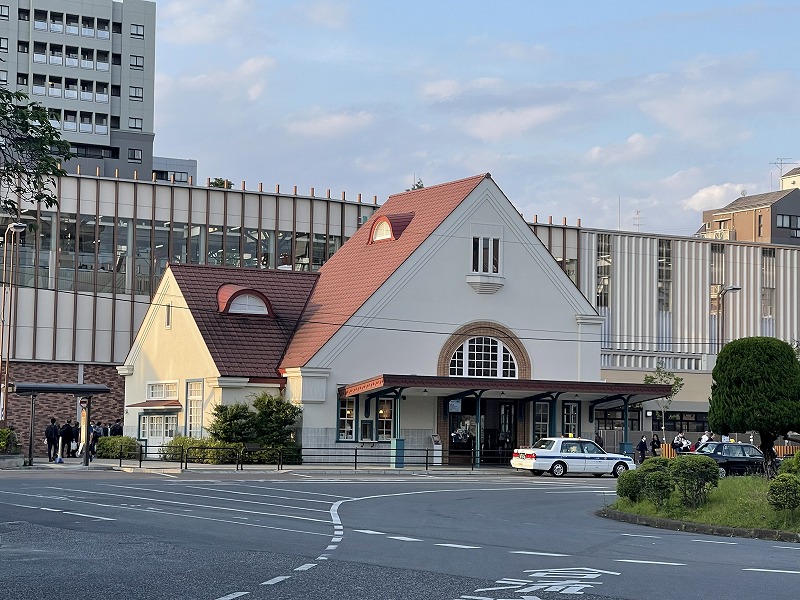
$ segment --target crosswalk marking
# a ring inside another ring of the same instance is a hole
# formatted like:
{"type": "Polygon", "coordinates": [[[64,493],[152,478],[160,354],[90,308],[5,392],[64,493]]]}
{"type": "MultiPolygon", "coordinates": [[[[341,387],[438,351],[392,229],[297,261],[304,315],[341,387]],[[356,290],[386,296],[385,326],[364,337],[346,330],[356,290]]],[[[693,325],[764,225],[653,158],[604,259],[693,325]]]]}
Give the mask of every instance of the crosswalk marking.
{"type": "Polygon", "coordinates": [[[294,569],[294,571],[305,571],[317,566],[315,563],[308,563],[303,565],[302,565],[294,569]]]}
{"type": "Polygon", "coordinates": [[[292,577],[289,575],[285,575],[281,576],[278,576],[271,579],[267,581],[261,583],[260,585],[274,585],[278,583],[287,579],[289,579],[292,577]]]}

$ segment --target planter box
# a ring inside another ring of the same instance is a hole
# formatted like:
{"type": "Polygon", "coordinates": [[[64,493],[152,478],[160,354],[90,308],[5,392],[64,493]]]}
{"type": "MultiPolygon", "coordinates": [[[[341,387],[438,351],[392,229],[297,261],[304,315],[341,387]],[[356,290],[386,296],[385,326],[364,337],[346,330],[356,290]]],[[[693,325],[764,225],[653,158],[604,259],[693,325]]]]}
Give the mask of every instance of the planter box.
{"type": "Polygon", "coordinates": [[[24,463],[24,456],[21,454],[16,454],[12,455],[0,455],[0,469],[17,468],[23,467],[24,463]]]}

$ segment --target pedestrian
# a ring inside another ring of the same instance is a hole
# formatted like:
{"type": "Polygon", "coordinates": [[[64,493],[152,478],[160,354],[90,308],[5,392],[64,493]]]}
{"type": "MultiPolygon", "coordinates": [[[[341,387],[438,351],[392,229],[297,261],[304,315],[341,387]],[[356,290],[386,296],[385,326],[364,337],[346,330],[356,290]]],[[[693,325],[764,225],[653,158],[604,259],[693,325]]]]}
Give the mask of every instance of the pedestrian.
{"type": "Polygon", "coordinates": [[[54,462],[58,454],[59,432],[59,427],[56,418],[52,417],[50,424],[45,430],[45,439],[47,444],[48,460],[50,462],[54,462]]]}
{"type": "Polygon", "coordinates": [[[120,419],[116,419],[114,424],[110,427],[110,436],[123,436],[123,427],[120,419]]]}
{"type": "Polygon", "coordinates": [[[604,443],[603,439],[599,433],[600,432],[596,432],[594,439],[595,443],[601,448],[604,448],[604,443]]]}
{"type": "Polygon", "coordinates": [[[62,459],[69,456],[71,451],[71,444],[73,437],[72,421],[68,419],[61,428],[59,432],[60,444],[60,450],[59,455],[62,459]]]}
{"type": "Polygon", "coordinates": [[[679,431],[677,435],[673,438],[672,446],[676,453],[682,452],[684,447],[684,442],[685,440],[682,431],[679,431]]]}
{"type": "Polygon", "coordinates": [[[640,440],[637,445],[636,449],[639,453],[639,464],[643,464],[647,450],[648,444],[645,435],[642,435],[640,440]]]}
{"type": "Polygon", "coordinates": [[[709,431],[705,431],[703,435],[699,438],[698,445],[710,441],[710,435],[709,431]]]}
{"type": "Polygon", "coordinates": [[[78,457],[79,445],[81,442],[81,430],[80,423],[77,419],[73,427],[73,447],[70,454],[73,457],[78,457]]]}
{"type": "Polygon", "coordinates": [[[658,434],[654,433],[650,442],[651,452],[653,456],[662,456],[661,441],[658,434]]]}
{"type": "MultiPolygon", "coordinates": [[[[96,448],[99,437],[103,437],[103,427],[101,421],[97,421],[93,428],[91,430],[91,435],[89,445],[90,458],[93,458],[96,454],[96,448]]],[[[91,428],[91,424],[89,427],[91,428]]]]}

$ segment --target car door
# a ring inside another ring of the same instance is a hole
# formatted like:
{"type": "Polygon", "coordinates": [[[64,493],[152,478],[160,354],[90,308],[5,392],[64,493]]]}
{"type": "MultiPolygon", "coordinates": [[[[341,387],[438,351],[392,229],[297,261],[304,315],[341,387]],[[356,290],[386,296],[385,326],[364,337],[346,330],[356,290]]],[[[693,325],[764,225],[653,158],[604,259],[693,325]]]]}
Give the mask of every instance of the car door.
{"type": "Polygon", "coordinates": [[[561,450],[560,457],[567,465],[568,472],[586,472],[586,461],[584,452],[580,441],[576,440],[563,440],[561,446],[561,450]]]}
{"type": "Polygon", "coordinates": [[[606,453],[598,446],[594,442],[588,441],[581,442],[585,458],[585,471],[591,473],[610,473],[612,466],[609,461],[606,453]]]}
{"type": "Polygon", "coordinates": [[[737,444],[725,443],[722,449],[722,454],[725,460],[724,464],[729,473],[736,474],[743,474],[747,472],[747,465],[748,459],[745,455],[742,446],[737,444]]]}

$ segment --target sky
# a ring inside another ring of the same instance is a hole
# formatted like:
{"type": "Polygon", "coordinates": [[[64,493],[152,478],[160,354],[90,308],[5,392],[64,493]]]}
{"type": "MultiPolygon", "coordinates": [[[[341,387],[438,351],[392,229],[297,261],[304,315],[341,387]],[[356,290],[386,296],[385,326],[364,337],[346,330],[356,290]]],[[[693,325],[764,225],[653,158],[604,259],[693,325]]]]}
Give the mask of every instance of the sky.
{"type": "Polygon", "coordinates": [[[790,140],[800,140],[800,65],[797,40],[800,2],[701,0],[664,2],[576,0],[567,3],[526,0],[157,0],[155,119],[155,155],[198,159],[198,181],[221,176],[250,189],[281,189],[340,197],[384,200],[421,180],[427,186],[488,172],[527,221],[548,219],[595,228],[692,236],[702,225],[702,210],[724,206],[745,192],[752,195],[780,189],[779,176],[800,163],[800,149],[790,140]]]}

